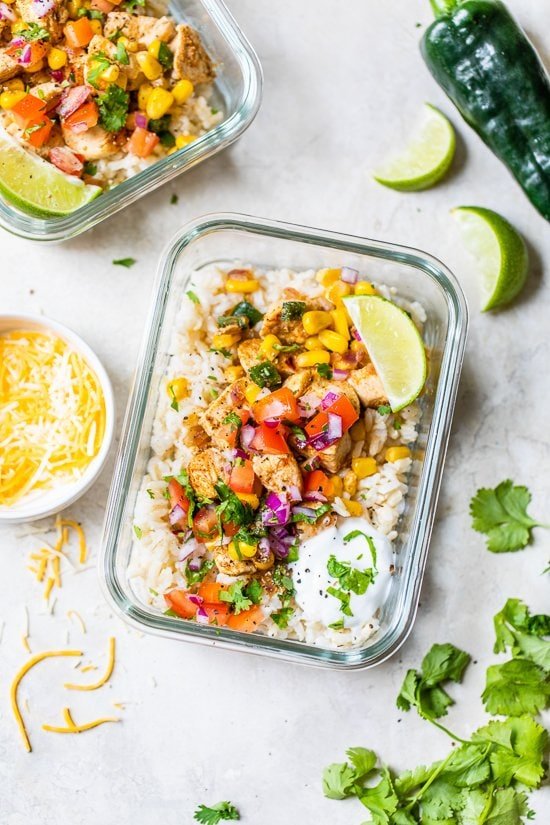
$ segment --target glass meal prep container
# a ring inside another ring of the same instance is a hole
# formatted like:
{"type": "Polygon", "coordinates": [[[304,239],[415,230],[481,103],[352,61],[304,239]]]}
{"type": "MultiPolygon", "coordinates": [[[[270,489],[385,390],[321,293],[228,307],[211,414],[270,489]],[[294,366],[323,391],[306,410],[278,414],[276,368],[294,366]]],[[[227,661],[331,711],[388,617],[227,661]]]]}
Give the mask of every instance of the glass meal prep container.
{"type": "Polygon", "coordinates": [[[391,656],[405,640],[413,625],[426,560],[463,357],[467,327],[467,309],[464,297],[453,275],[439,261],[415,249],[335,233],[244,216],[225,214],[202,217],[182,228],[162,256],[152,306],[127,411],[107,509],[100,566],[100,573],[108,600],[125,620],[142,630],[173,638],[267,655],[284,660],[343,669],[356,669],[374,666],[391,656]],[[140,599],[134,590],[128,572],[133,540],[134,508],[150,454],[153,421],[169,358],[172,330],[192,273],[217,263],[229,267],[236,260],[248,266],[300,269],[349,266],[359,270],[376,282],[398,287],[400,296],[423,303],[427,318],[422,335],[429,352],[429,373],[426,387],[420,399],[421,417],[404,511],[397,528],[399,533],[395,542],[396,570],[380,614],[380,630],[361,647],[334,651],[291,640],[282,640],[169,617],[140,599]]]}
{"type": "Polygon", "coordinates": [[[73,237],[89,229],[181,173],[229,146],[246,130],[253,120],[260,106],[262,86],[261,66],[253,49],[222,0],[168,0],[166,10],[177,22],[185,21],[199,32],[201,39],[216,68],[217,74],[210,102],[224,112],[224,118],[217,126],[185,147],[160,159],[152,165],[102,194],[90,203],[63,217],[42,218],[29,215],[12,205],[0,195],[0,226],[12,233],[28,239],[46,241],[60,241],[73,237]]]}

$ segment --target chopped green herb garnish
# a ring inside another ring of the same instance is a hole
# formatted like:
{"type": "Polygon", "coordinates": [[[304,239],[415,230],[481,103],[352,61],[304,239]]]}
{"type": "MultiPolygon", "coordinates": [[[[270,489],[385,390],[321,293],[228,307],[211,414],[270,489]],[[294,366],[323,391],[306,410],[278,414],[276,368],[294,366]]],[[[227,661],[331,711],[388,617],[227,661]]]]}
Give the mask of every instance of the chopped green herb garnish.
{"type": "Polygon", "coordinates": [[[179,412],[179,406],[177,398],[172,384],[168,384],[168,391],[170,396],[172,400],[171,401],[170,407],[177,412],[179,412]]]}
{"type": "Polygon", "coordinates": [[[264,318],[263,314],[253,306],[250,302],[243,300],[234,307],[231,313],[232,315],[237,317],[242,316],[248,318],[251,327],[253,327],[264,318]]]}
{"type": "Polygon", "coordinates": [[[171,50],[165,42],[161,41],[157,57],[158,60],[165,69],[171,69],[173,65],[174,56],[171,50]]]}
{"type": "Polygon", "coordinates": [[[181,618],[175,611],[171,609],[166,609],[168,610],[164,611],[163,615],[175,618],[181,618]]]}
{"type": "Polygon", "coordinates": [[[233,524],[239,526],[245,526],[251,523],[254,518],[254,512],[250,505],[243,503],[231,489],[228,485],[221,481],[214,485],[220,499],[221,503],[215,508],[219,519],[233,524]]]}
{"type": "Polygon", "coordinates": [[[171,120],[171,116],[167,114],[160,118],[149,120],[148,126],[149,130],[157,134],[163,146],[171,147],[175,145],[175,136],[170,132],[169,128],[171,120]]]}
{"type": "Polygon", "coordinates": [[[133,529],[135,534],[138,539],[141,539],[143,534],[142,530],[139,526],[135,525],[134,525],[133,529]]]}
{"type": "Polygon", "coordinates": [[[263,589],[260,583],[257,579],[252,579],[245,588],[245,592],[246,596],[250,599],[252,603],[256,605],[260,604],[263,594],[263,589]]]}
{"type": "Polygon", "coordinates": [[[107,88],[105,93],[98,95],[97,100],[99,108],[99,123],[107,132],[119,132],[125,125],[128,113],[130,98],[129,94],[116,84],[112,83],[107,88]]]}
{"type": "Polygon", "coordinates": [[[242,581],[237,581],[226,590],[221,590],[219,594],[219,599],[223,602],[229,603],[233,607],[235,614],[248,610],[252,606],[253,602],[246,592],[246,588],[242,581]]]}
{"type": "Polygon", "coordinates": [[[97,164],[94,163],[89,161],[84,162],[83,171],[84,174],[92,176],[92,177],[96,175],[97,169],[97,164]]]}
{"type": "Polygon", "coordinates": [[[391,406],[387,405],[382,405],[378,406],[377,411],[380,415],[386,415],[391,414],[392,411],[391,406]]]}
{"type": "Polygon", "coordinates": [[[301,319],[307,307],[306,303],[301,301],[286,301],[288,302],[283,302],[281,310],[281,319],[283,322],[287,322],[301,319]]]}
{"type": "Polygon", "coordinates": [[[130,268],[136,263],[136,259],[129,257],[128,258],[116,259],[112,261],[113,265],[122,266],[126,268],[130,268]]]}
{"type": "Polygon", "coordinates": [[[178,195],[174,193],[171,197],[170,200],[170,204],[173,205],[177,204],[179,199],[178,195]]]}
{"type": "Polygon", "coordinates": [[[333,375],[333,371],[329,364],[317,364],[316,367],[318,374],[323,378],[328,380],[332,379],[333,375]]]}
{"type": "Polygon", "coordinates": [[[222,801],[211,807],[200,804],[194,814],[194,819],[202,825],[217,825],[222,821],[238,821],[240,816],[238,811],[233,804],[227,801],[222,801]]]}
{"type": "Polygon", "coordinates": [[[184,569],[184,573],[188,586],[190,586],[202,582],[203,580],[214,565],[214,560],[204,560],[199,570],[198,571],[194,571],[189,568],[189,562],[187,562],[184,569]]]}
{"type": "Polygon", "coordinates": [[[350,605],[350,593],[340,589],[331,586],[328,587],[326,592],[330,595],[338,599],[341,603],[341,610],[344,615],[351,617],[353,616],[350,605]]]}
{"type": "Polygon", "coordinates": [[[279,373],[275,366],[269,361],[264,361],[250,369],[249,375],[253,382],[262,388],[266,387],[271,388],[280,385],[282,381],[279,373]]]}
{"type": "Polygon", "coordinates": [[[220,327],[234,326],[236,325],[243,329],[248,328],[248,320],[246,316],[235,316],[230,315],[226,316],[221,316],[217,318],[217,325],[220,327]]]}
{"type": "Polygon", "coordinates": [[[487,549],[494,553],[516,551],[525,547],[531,539],[531,530],[537,526],[546,526],[528,516],[527,509],[532,496],[525,486],[515,486],[511,480],[502,481],[495,489],[479,489],[470,502],[470,511],[473,529],[487,536],[487,549]]]}
{"type": "Polygon", "coordinates": [[[88,71],[86,81],[97,89],[97,82],[104,71],[110,67],[111,62],[105,53],[100,51],[95,53],[93,56],[91,69],[88,71]]]}
{"type": "Polygon", "coordinates": [[[198,304],[200,305],[200,301],[196,293],[191,290],[186,291],[186,295],[193,303],[198,304]]]}
{"type": "Polygon", "coordinates": [[[284,607],[279,610],[272,613],[270,617],[280,629],[286,629],[292,616],[294,613],[294,609],[290,607],[284,607]]]}
{"type": "Polygon", "coordinates": [[[377,559],[377,553],[375,545],[372,537],[362,531],[358,530],[354,530],[344,536],[343,540],[345,544],[360,536],[364,537],[369,547],[371,555],[374,568],[376,569],[377,559]]]}
{"type": "Polygon", "coordinates": [[[234,429],[239,429],[242,425],[242,421],[240,417],[237,413],[232,411],[223,419],[223,424],[229,425],[234,429]]]}
{"type": "Polygon", "coordinates": [[[146,491],[150,498],[150,499],[154,499],[155,497],[154,491],[149,488],[146,491]]]}
{"type": "Polygon", "coordinates": [[[227,349],[223,347],[217,348],[212,347],[209,351],[212,352],[217,353],[223,356],[228,359],[232,358],[233,357],[231,352],[227,349]]]}
{"type": "Polygon", "coordinates": [[[282,345],[274,344],[273,349],[277,352],[282,354],[287,353],[295,352],[302,348],[298,344],[282,345]]]}
{"type": "Polygon", "coordinates": [[[18,32],[17,36],[22,38],[29,42],[44,41],[50,39],[50,35],[47,29],[35,22],[25,22],[25,28],[18,32]]]}
{"type": "Polygon", "coordinates": [[[292,521],[295,523],[304,522],[308,524],[315,524],[321,516],[333,510],[330,504],[326,503],[327,504],[323,504],[316,508],[311,508],[315,510],[315,515],[311,516],[301,513],[294,513],[292,516],[292,521]]]}
{"type": "Polygon", "coordinates": [[[350,563],[337,560],[334,555],[330,555],[327,564],[327,571],[331,577],[338,580],[340,587],[344,590],[360,595],[364,594],[370,585],[374,581],[375,575],[373,568],[368,568],[363,571],[352,567],[350,563]]]}
{"type": "Polygon", "coordinates": [[[119,40],[116,47],[115,58],[117,62],[123,65],[129,65],[129,57],[126,49],[122,40],[119,40]]]}
{"type": "Polygon", "coordinates": [[[328,625],[328,627],[334,630],[340,630],[344,629],[344,620],[343,618],[339,620],[328,625]]]}

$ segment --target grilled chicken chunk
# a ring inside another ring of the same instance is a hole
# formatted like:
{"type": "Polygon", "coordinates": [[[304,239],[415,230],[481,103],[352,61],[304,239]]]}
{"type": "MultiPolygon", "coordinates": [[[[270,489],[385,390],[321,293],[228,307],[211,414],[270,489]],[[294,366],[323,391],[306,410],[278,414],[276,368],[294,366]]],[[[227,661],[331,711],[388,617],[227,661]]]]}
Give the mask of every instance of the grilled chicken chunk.
{"type": "Polygon", "coordinates": [[[211,60],[204,48],[197,32],[188,25],[181,23],[177,25],[175,38],[169,43],[174,55],[174,61],[172,75],[173,80],[185,78],[196,84],[211,83],[215,78],[215,71],[211,60]]]}
{"type": "Polygon", "coordinates": [[[96,126],[86,131],[79,133],[72,132],[70,129],[62,128],[63,137],[67,146],[77,153],[83,156],[84,160],[97,160],[108,157],[119,150],[112,135],[99,126],[96,126]]]}
{"type": "Polygon", "coordinates": [[[290,376],[283,382],[283,386],[289,389],[296,398],[298,398],[306,392],[312,381],[314,376],[314,371],[310,369],[305,369],[297,372],[290,376]]]}
{"type": "Polygon", "coordinates": [[[247,373],[253,367],[263,360],[260,354],[261,339],[257,338],[252,338],[241,342],[238,346],[237,351],[238,357],[241,365],[247,373]]]}
{"type": "Polygon", "coordinates": [[[347,431],[339,440],[323,451],[317,451],[312,447],[306,447],[301,450],[302,454],[309,458],[318,457],[322,467],[329,472],[333,474],[339,472],[348,460],[353,445],[349,434],[347,431]]]}
{"type": "Polygon", "coordinates": [[[311,298],[292,288],[288,288],[283,291],[281,299],[270,308],[264,317],[260,335],[264,337],[269,334],[274,334],[285,344],[303,344],[309,336],[304,329],[301,317],[302,313],[297,317],[286,320],[281,317],[285,314],[284,305],[290,303],[304,304],[303,311],[322,310],[333,307],[322,298],[311,298]]]}
{"type": "MultiPolygon", "coordinates": [[[[337,520],[337,514],[333,511],[322,515],[313,525],[306,522],[298,522],[296,526],[298,536],[301,541],[311,538],[326,529],[335,525],[337,520]]],[[[318,509],[324,505],[320,502],[308,502],[307,506],[313,509],[318,509]]]]}
{"type": "Polygon", "coordinates": [[[155,39],[167,42],[173,39],[176,34],[176,27],[173,21],[167,17],[156,18],[151,16],[141,15],[132,15],[126,12],[111,12],[107,15],[104,27],[104,36],[109,39],[118,33],[125,36],[129,39],[137,42],[139,46],[147,48],[155,39]]]}
{"type": "Polygon", "coordinates": [[[351,372],[348,380],[350,385],[354,389],[362,403],[367,407],[371,407],[375,408],[379,406],[388,404],[388,400],[385,394],[383,386],[373,364],[369,363],[365,367],[351,372]]]}
{"type": "Polygon", "coordinates": [[[199,422],[211,438],[214,445],[222,449],[226,448],[229,446],[224,425],[224,420],[228,414],[243,407],[246,402],[244,393],[248,382],[246,378],[242,378],[227,387],[209,406],[200,417],[199,422]]]}
{"type": "Polygon", "coordinates": [[[25,22],[30,23],[35,23],[47,30],[50,36],[49,43],[54,46],[63,36],[63,27],[69,17],[67,3],[62,0],[54,0],[53,7],[44,13],[45,3],[32,0],[16,0],[15,5],[18,13],[25,22]]]}
{"type": "Polygon", "coordinates": [[[247,559],[235,560],[230,557],[223,547],[214,554],[214,560],[219,572],[229,576],[252,575],[256,570],[255,566],[252,561],[247,559]]]}
{"type": "Polygon", "coordinates": [[[301,471],[293,455],[278,455],[264,454],[252,456],[252,464],[255,473],[266,488],[277,495],[284,496],[293,500],[299,500],[296,494],[296,489],[301,495],[303,490],[303,481],[301,471]]]}
{"type": "Polygon", "coordinates": [[[6,49],[0,49],[0,82],[4,82],[13,78],[20,73],[22,67],[18,63],[13,57],[6,53],[6,49]]]}
{"type": "Polygon", "coordinates": [[[214,485],[218,482],[221,481],[227,482],[228,478],[228,473],[226,469],[227,461],[221,452],[215,448],[208,448],[196,453],[191,459],[188,468],[189,478],[190,482],[198,497],[209,499],[215,499],[219,497],[214,485]]]}

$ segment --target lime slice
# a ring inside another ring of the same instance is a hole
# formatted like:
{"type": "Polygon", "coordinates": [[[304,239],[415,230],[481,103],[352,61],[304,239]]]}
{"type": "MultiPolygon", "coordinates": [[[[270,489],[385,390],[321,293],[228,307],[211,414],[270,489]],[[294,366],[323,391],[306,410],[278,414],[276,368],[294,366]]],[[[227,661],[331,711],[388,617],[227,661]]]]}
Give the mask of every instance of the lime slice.
{"type": "Polygon", "coordinates": [[[396,412],[413,402],[422,391],[427,377],[427,363],[423,341],[417,328],[407,313],[392,302],[376,295],[367,296],[350,296],[343,299],[350,317],[366,347],[381,381],[393,411],[396,412]]]}
{"type": "Polygon", "coordinates": [[[7,200],[20,209],[35,216],[46,217],[67,215],[97,197],[103,191],[100,187],[84,184],[80,179],[66,175],[50,163],[26,150],[16,141],[0,129],[0,192],[7,200]]]}
{"type": "Polygon", "coordinates": [[[417,191],[427,189],[439,182],[447,172],[453,160],[456,144],[456,139],[453,127],[446,117],[436,108],[428,104],[424,104],[424,117],[418,129],[413,135],[410,144],[403,154],[391,159],[374,173],[375,180],[388,187],[402,191],[417,191]]]}
{"type": "Polygon", "coordinates": [[[483,311],[499,308],[511,302],[520,292],[525,284],[528,268],[528,253],[524,240],[514,227],[504,218],[494,211],[480,207],[458,207],[451,212],[458,219],[466,248],[475,256],[481,278],[483,311]]]}

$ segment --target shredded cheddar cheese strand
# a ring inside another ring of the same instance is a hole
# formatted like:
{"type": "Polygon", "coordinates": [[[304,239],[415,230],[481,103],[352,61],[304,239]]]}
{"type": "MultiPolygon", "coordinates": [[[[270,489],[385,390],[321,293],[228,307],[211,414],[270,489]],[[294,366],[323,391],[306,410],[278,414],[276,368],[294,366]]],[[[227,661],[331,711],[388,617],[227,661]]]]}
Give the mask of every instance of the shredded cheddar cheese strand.
{"type": "MultiPolygon", "coordinates": [[[[60,523],[65,527],[71,527],[77,532],[79,544],[79,562],[81,565],[85,564],[87,557],[87,546],[85,536],[81,525],[75,521],[70,519],[62,519],[60,523]]],[[[68,537],[64,530],[63,535],[64,543],[67,543],[68,537]]]]}
{"type": "Polygon", "coordinates": [[[41,725],[44,731],[62,734],[78,734],[92,729],[107,723],[117,723],[121,719],[113,717],[103,717],[90,722],[78,725],[74,721],[69,708],[63,708],[63,714],[64,718],[67,723],[67,727],[61,727],[45,724],[41,725]]]}
{"type": "Polygon", "coordinates": [[[65,482],[80,478],[91,461],[98,453],[104,436],[106,415],[104,396],[98,379],[84,358],[59,337],[46,332],[31,330],[15,330],[0,334],[0,404],[2,408],[0,423],[0,505],[11,506],[29,493],[51,488],[58,481],[65,482]]]}
{"type": "Polygon", "coordinates": [[[83,633],[87,632],[85,623],[80,614],[74,609],[70,609],[67,613],[67,617],[71,620],[74,617],[80,624],[83,633]]]}
{"type": "Polygon", "coordinates": [[[47,651],[37,654],[30,659],[23,665],[14,678],[10,690],[10,697],[11,707],[23,741],[26,751],[30,753],[32,749],[30,741],[18,703],[17,696],[19,685],[26,674],[36,665],[47,658],[75,656],[81,656],[83,652],[76,650],[61,650],[57,651],[47,651]]]}
{"type": "Polygon", "coordinates": [[[106,671],[102,677],[97,682],[87,685],[82,685],[69,683],[65,683],[64,688],[69,689],[83,691],[89,691],[98,689],[106,683],[110,678],[113,672],[115,663],[115,638],[111,637],[109,640],[109,658],[106,671]]]}

